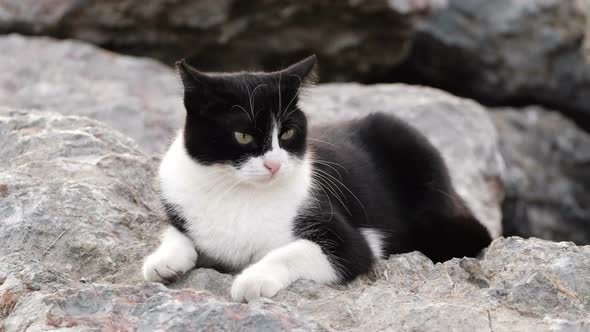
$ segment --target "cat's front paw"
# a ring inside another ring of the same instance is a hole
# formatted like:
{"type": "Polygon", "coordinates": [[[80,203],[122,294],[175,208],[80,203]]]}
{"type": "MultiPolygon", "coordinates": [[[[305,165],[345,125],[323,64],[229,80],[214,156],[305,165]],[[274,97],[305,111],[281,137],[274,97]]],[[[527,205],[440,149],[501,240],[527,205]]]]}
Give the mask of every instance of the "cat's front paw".
{"type": "Polygon", "coordinates": [[[248,268],[239,275],[237,276],[232,285],[231,294],[233,300],[239,302],[249,302],[261,297],[271,298],[280,290],[286,286],[277,278],[272,273],[272,269],[268,270],[253,268],[248,268]]]}
{"type": "Polygon", "coordinates": [[[164,283],[168,283],[174,281],[179,276],[191,270],[195,265],[197,258],[197,252],[192,248],[181,253],[179,252],[175,253],[162,250],[158,250],[147,257],[144,262],[143,269],[144,280],[148,281],[164,283]]]}

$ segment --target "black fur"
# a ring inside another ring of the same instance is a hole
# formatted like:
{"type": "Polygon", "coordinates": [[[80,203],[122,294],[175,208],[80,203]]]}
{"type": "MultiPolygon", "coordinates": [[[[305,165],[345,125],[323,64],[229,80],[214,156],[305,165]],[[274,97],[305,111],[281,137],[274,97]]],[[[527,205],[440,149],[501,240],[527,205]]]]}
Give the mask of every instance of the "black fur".
{"type": "MultiPolygon", "coordinates": [[[[354,121],[308,129],[305,115],[297,106],[300,87],[314,81],[315,57],[311,57],[280,72],[268,73],[206,74],[197,71],[182,61],[178,66],[185,88],[184,100],[187,113],[185,132],[186,149],[195,161],[205,164],[228,163],[237,166],[249,157],[262,154],[269,149],[269,138],[273,120],[279,122],[283,131],[294,127],[297,133],[290,141],[280,143],[282,148],[299,157],[312,153],[315,185],[313,195],[318,199],[302,210],[293,232],[297,237],[311,240],[319,244],[345,282],[369,270],[375,259],[360,229],[367,228],[375,229],[384,235],[385,255],[419,250],[435,261],[444,261],[453,257],[474,256],[491,242],[491,237],[454,190],[445,164],[439,153],[422,134],[406,123],[390,115],[375,113],[354,121]],[[254,143],[248,146],[240,146],[231,135],[235,131],[246,132],[254,137],[254,143]],[[249,109],[241,109],[235,105],[252,105],[256,113],[248,114],[249,109]]],[[[171,214],[173,224],[183,232],[183,222],[171,214]]]]}
{"type": "Polygon", "coordinates": [[[316,196],[323,199],[320,206],[312,208],[322,217],[316,217],[313,212],[308,216],[302,216],[299,222],[299,229],[309,229],[309,224],[314,224],[322,238],[312,234],[309,239],[317,242],[339,263],[343,279],[350,280],[360,273],[367,272],[372,264],[372,258],[367,244],[357,230],[362,227],[376,229],[386,236],[385,255],[419,250],[436,262],[448,260],[453,257],[475,256],[492,241],[489,233],[476,219],[452,187],[446,166],[439,153],[421,133],[399,119],[382,113],[375,113],[358,120],[325,127],[312,128],[310,143],[315,158],[320,160],[313,166],[322,187],[316,196]],[[330,210],[334,211],[331,221],[327,215],[330,210]]]}

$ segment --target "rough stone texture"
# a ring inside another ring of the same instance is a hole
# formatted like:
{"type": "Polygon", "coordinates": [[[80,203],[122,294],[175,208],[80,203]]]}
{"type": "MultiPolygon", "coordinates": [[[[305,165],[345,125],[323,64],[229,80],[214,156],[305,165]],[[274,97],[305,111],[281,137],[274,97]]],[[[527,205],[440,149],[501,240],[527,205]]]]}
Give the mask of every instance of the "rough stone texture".
{"type": "Polygon", "coordinates": [[[372,275],[361,279],[345,289],[338,289],[309,282],[299,282],[277,296],[274,300],[286,303],[330,328],[336,330],[376,331],[383,329],[406,331],[536,331],[560,330],[565,331],[583,331],[590,328],[590,281],[587,277],[590,272],[590,246],[578,247],[571,243],[554,243],[536,239],[504,238],[494,241],[481,260],[471,258],[457,259],[435,265],[419,252],[394,256],[378,265],[372,275]]]}
{"type": "Polygon", "coordinates": [[[204,331],[325,331],[320,325],[295,313],[284,305],[268,301],[261,301],[248,305],[233,303],[213,297],[210,292],[189,290],[174,291],[157,284],[147,284],[135,286],[128,286],[104,284],[95,284],[66,289],[50,294],[35,293],[23,300],[4,324],[7,331],[39,331],[60,330],[64,328],[73,328],[77,331],[128,331],[132,330],[145,331],[204,331]]]}
{"type": "Polygon", "coordinates": [[[106,326],[114,330],[137,329],[141,330],[205,328],[227,330],[316,330],[320,329],[366,331],[388,330],[407,331],[587,331],[590,327],[590,246],[579,247],[567,242],[557,243],[535,239],[525,240],[515,237],[495,241],[480,260],[471,258],[456,259],[437,265],[418,252],[392,256],[378,265],[370,275],[359,279],[348,286],[328,286],[300,280],[271,300],[260,300],[248,305],[230,303],[226,290],[230,287],[232,278],[209,269],[195,270],[172,288],[189,287],[193,289],[171,290],[159,285],[147,284],[131,286],[98,284],[76,286],[50,293],[44,292],[29,293],[21,299],[5,322],[6,332],[22,330],[26,326],[31,331],[43,331],[69,327],[83,332],[106,326]]]}
{"type": "Polygon", "coordinates": [[[564,112],[590,131],[590,58],[584,51],[584,36],[590,33],[587,23],[590,19],[590,10],[586,0],[449,0],[448,7],[418,21],[416,38],[413,49],[402,70],[404,80],[428,84],[491,104],[542,104],[564,112]]]}
{"type": "Polygon", "coordinates": [[[441,152],[449,168],[453,182],[458,192],[495,237],[502,235],[501,222],[501,214],[498,207],[503,197],[503,191],[500,179],[503,169],[503,161],[498,152],[496,131],[485,110],[477,103],[452,96],[435,89],[414,86],[385,84],[367,86],[356,84],[323,84],[305,94],[302,104],[312,123],[324,121],[339,120],[366,115],[371,112],[380,111],[397,115],[422,131],[441,152]]]}
{"type": "Polygon", "coordinates": [[[500,150],[506,162],[505,182],[506,198],[503,204],[504,225],[506,233],[531,236],[560,241],[573,241],[579,244],[590,244],[590,135],[580,129],[557,113],[548,111],[535,107],[530,107],[523,110],[501,110],[493,113],[493,118],[499,132],[500,150]]]}
{"type": "Polygon", "coordinates": [[[152,60],[136,58],[118,55],[81,42],[69,41],[58,42],[48,38],[27,38],[16,35],[0,36],[0,106],[9,106],[26,109],[57,110],[63,114],[82,115],[102,121],[135,139],[146,153],[156,153],[164,150],[173,131],[181,126],[183,110],[180,83],[170,69],[152,60]]]}
{"type": "Polygon", "coordinates": [[[247,67],[276,68],[291,60],[313,52],[328,60],[321,68],[325,78],[335,79],[360,77],[398,64],[408,50],[412,34],[411,16],[445,4],[445,0],[397,0],[393,1],[377,0],[333,1],[326,0],[300,1],[257,0],[253,1],[222,0],[218,1],[118,0],[96,1],[64,0],[41,1],[31,0],[0,0],[0,32],[7,32],[81,39],[119,52],[152,56],[168,63],[193,54],[202,68],[229,70],[228,65],[235,65],[238,70],[247,67]]]}
{"type": "Polygon", "coordinates": [[[0,256],[5,264],[26,261],[27,265],[41,265],[57,271],[72,280],[120,282],[136,282],[142,279],[138,272],[146,250],[156,238],[161,219],[157,195],[153,186],[152,162],[137,150],[136,144],[130,139],[92,120],[76,117],[67,117],[53,113],[25,113],[2,109],[0,119],[0,244],[0,256]]]}

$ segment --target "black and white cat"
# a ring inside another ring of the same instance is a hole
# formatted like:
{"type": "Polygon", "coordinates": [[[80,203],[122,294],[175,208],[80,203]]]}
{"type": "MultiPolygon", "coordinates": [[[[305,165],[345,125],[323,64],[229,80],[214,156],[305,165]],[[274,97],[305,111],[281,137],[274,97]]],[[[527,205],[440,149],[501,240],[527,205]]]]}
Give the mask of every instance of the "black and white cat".
{"type": "Polygon", "coordinates": [[[271,297],[297,279],[309,279],[324,283],[345,283],[368,271],[377,259],[393,254],[419,250],[435,261],[443,261],[453,257],[474,256],[491,242],[490,234],[475,218],[453,188],[445,165],[439,153],[422,134],[397,118],[380,113],[369,114],[361,119],[308,129],[306,116],[298,106],[298,97],[301,90],[309,87],[315,82],[316,57],[312,56],[281,71],[266,73],[253,72],[206,74],[196,70],[182,60],[178,65],[184,88],[184,104],[187,112],[185,125],[163,158],[159,171],[162,200],[170,221],[159,248],[145,260],[143,271],[146,280],[166,282],[198,266],[206,266],[240,273],[233,282],[230,296],[237,301],[248,301],[261,297],[271,297]]]}

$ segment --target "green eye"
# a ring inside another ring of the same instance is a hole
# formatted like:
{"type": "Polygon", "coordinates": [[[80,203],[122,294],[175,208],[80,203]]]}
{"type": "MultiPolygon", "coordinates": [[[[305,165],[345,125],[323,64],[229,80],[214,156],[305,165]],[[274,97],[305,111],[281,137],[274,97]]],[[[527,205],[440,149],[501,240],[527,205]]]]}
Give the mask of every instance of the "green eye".
{"type": "Polygon", "coordinates": [[[234,136],[238,143],[244,145],[251,143],[253,140],[253,139],[252,135],[247,134],[239,132],[234,132],[234,136]]]}
{"type": "Polygon", "coordinates": [[[280,137],[283,140],[287,140],[291,139],[294,136],[295,130],[292,128],[283,132],[280,137]]]}

